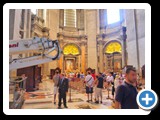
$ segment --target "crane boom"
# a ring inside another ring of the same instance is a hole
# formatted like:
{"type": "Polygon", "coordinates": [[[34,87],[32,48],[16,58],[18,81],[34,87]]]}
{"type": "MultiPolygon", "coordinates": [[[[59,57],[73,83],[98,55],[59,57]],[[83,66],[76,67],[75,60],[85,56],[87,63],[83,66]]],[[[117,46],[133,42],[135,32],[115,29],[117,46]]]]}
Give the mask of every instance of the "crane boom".
{"type": "Polygon", "coordinates": [[[12,57],[10,58],[9,69],[10,70],[22,68],[31,66],[45,63],[50,62],[54,60],[59,59],[62,52],[62,51],[59,45],[58,40],[51,40],[44,38],[35,37],[32,39],[28,39],[14,40],[10,40],[9,45],[9,54],[10,56],[18,54],[22,54],[32,52],[37,52],[40,54],[32,56],[23,58],[16,58],[12,59],[12,57]],[[55,55],[51,55],[49,54],[56,50],[56,54],[55,55]]]}

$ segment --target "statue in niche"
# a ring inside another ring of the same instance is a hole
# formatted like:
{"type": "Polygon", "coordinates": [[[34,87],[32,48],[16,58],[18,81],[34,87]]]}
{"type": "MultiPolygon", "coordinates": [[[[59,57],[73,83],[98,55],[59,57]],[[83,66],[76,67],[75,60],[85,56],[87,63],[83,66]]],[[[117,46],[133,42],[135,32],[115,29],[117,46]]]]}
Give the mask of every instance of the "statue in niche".
{"type": "Polygon", "coordinates": [[[73,71],[73,62],[71,60],[67,60],[66,65],[66,69],[71,71],[72,69],[73,71]]]}

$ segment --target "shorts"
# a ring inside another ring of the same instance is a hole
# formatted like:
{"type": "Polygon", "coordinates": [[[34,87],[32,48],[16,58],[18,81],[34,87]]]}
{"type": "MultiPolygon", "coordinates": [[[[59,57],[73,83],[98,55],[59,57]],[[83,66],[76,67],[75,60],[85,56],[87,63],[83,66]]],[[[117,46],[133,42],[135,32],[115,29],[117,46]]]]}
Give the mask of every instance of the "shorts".
{"type": "Polygon", "coordinates": [[[98,97],[102,97],[102,88],[97,88],[96,91],[96,96],[98,100],[98,97]]]}
{"type": "Polygon", "coordinates": [[[92,93],[93,93],[93,87],[89,88],[90,87],[86,86],[86,92],[87,94],[92,93]]]}
{"type": "Polygon", "coordinates": [[[57,94],[58,90],[58,87],[56,86],[54,86],[54,94],[53,92],[54,95],[57,94]]]}
{"type": "Polygon", "coordinates": [[[96,99],[96,91],[97,87],[96,86],[94,87],[95,95],[94,93],[96,99]]]}

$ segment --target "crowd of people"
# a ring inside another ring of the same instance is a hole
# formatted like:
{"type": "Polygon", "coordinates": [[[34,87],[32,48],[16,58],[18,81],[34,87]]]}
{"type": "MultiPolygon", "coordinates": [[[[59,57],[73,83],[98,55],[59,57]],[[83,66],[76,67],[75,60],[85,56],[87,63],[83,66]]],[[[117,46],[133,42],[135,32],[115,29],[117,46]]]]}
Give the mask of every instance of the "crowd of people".
{"type": "Polygon", "coordinates": [[[113,98],[111,99],[114,99],[115,90],[118,86],[122,84],[123,80],[125,79],[124,76],[123,76],[118,73],[108,72],[110,73],[105,74],[100,72],[98,75],[94,75],[90,73],[92,72],[88,72],[88,74],[85,78],[86,87],[86,91],[88,98],[87,102],[92,101],[92,96],[93,90],[94,88],[95,103],[102,103],[102,90],[105,89],[109,90],[110,89],[110,85],[111,87],[113,98]],[[89,94],[92,94],[90,95],[91,97],[89,101],[89,94]]]}
{"type": "Polygon", "coordinates": [[[63,98],[63,104],[65,108],[68,108],[66,102],[66,95],[68,91],[69,83],[70,80],[73,80],[77,78],[81,80],[82,78],[84,81],[87,97],[87,101],[85,102],[93,102],[93,92],[94,94],[94,102],[97,104],[102,104],[103,102],[103,96],[102,91],[103,89],[107,89],[107,91],[111,90],[112,95],[112,99],[115,104],[115,108],[128,109],[138,109],[138,106],[136,101],[137,89],[137,78],[139,77],[134,68],[128,68],[125,74],[115,73],[111,72],[105,73],[98,73],[98,75],[90,71],[87,72],[87,75],[83,75],[85,74],[81,72],[76,73],[72,73],[64,74],[66,73],[61,74],[57,71],[53,77],[54,85],[54,104],[56,104],[56,94],[59,93],[58,109],[59,108],[61,108],[61,101],[63,98]]]}

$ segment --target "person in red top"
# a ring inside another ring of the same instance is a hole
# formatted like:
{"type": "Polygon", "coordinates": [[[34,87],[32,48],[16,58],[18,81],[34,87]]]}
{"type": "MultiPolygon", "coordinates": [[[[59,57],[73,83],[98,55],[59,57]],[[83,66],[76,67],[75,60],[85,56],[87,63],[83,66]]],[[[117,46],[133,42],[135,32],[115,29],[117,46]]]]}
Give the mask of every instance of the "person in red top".
{"type": "Polygon", "coordinates": [[[94,80],[96,79],[96,77],[95,73],[91,72],[93,73],[91,74],[94,80]]]}

